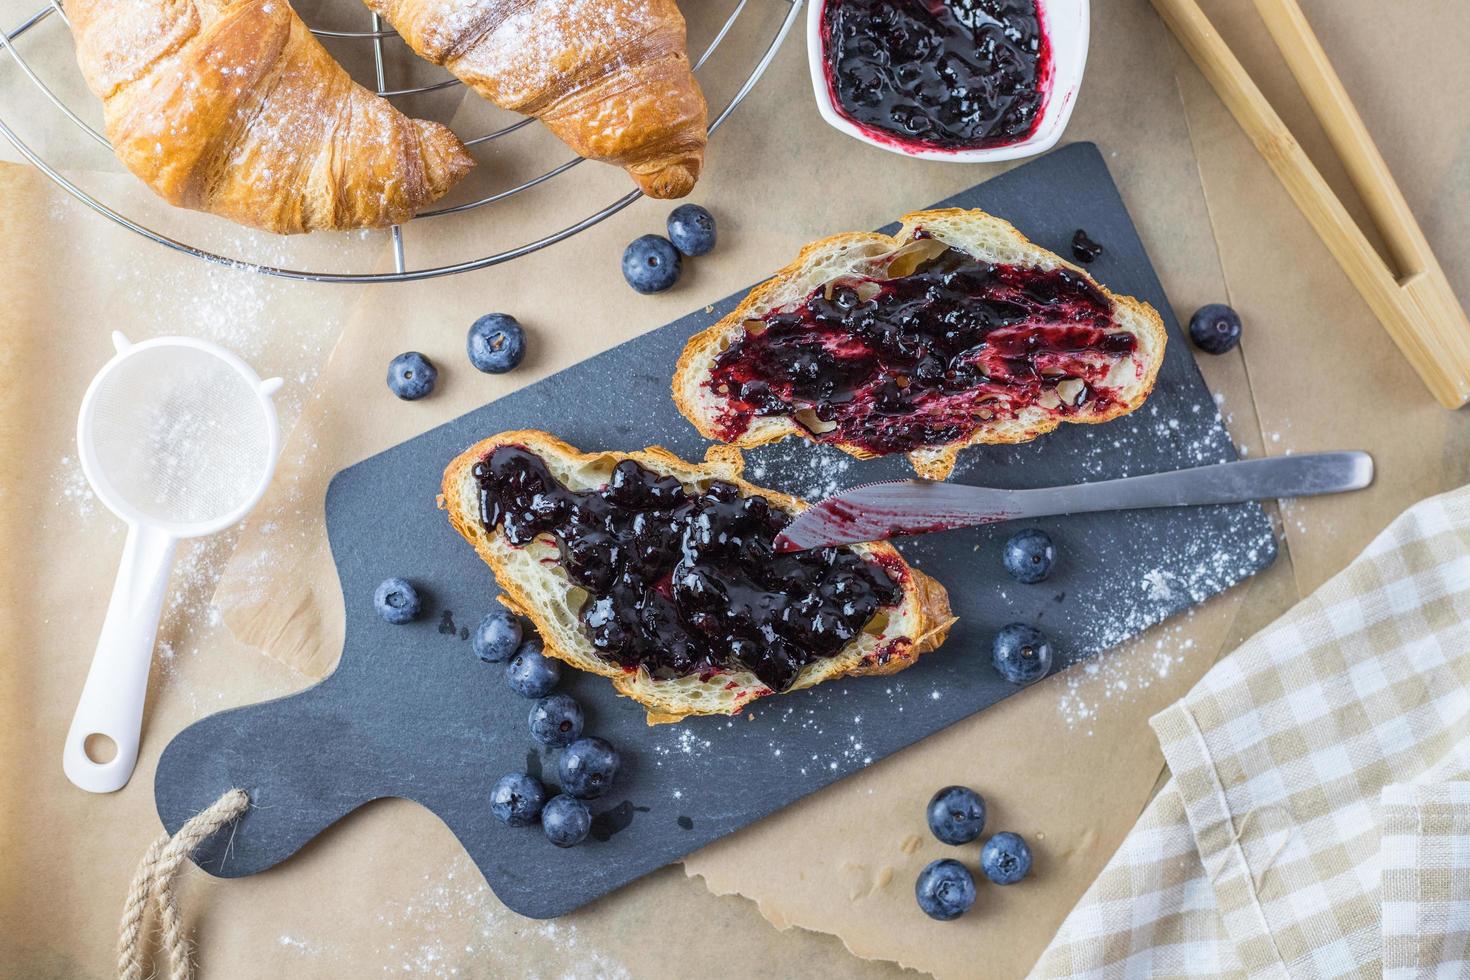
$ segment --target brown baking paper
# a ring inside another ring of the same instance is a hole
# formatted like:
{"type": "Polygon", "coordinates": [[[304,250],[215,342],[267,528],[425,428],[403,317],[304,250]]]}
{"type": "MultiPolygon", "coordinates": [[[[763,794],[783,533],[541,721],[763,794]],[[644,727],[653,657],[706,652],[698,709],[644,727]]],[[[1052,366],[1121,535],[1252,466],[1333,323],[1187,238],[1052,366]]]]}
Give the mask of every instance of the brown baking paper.
{"type": "MultiPolygon", "coordinates": [[[[0,547],[13,587],[0,591],[11,655],[0,688],[0,851],[0,975],[107,976],[117,913],[131,865],[159,828],[152,806],[152,768],[168,737],[202,714],[300,689],[308,681],[276,659],[254,657],[219,622],[316,676],[330,669],[340,647],[342,600],[321,532],[322,490],[336,469],[745,285],[786,260],[804,241],[833,231],[872,227],[986,177],[993,169],[917,163],[857,145],[827,130],[812,110],[800,38],[792,38],[748,103],[712,141],[709,172],[694,196],[720,217],[721,247],[664,297],[634,297],[621,282],[615,259],[628,238],[660,228],[666,207],[646,201],[568,242],[498,269],[430,283],[366,290],[285,284],[175,256],[104,223],[30,173],[3,173],[7,312],[0,354],[10,382],[0,395],[0,447],[10,462],[0,501],[0,547]],[[285,420],[300,417],[268,505],[256,514],[213,605],[209,601],[232,539],[186,547],[165,615],[138,773],[123,792],[99,799],[73,789],[60,773],[59,747],[91,653],[122,539],[120,525],[91,501],[70,454],[75,406],[115,324],[142,335],[180,330],[235,343],[262,372],[286,375],[285,420]],[[480,376],[462,360],[464,328],[491,308],[516,312],[531,332],[534,351],[517,374],[480,376]],[[441,364],[441,392],[418,404],[393,401],[381,382],[387,358],[417,347],[441,364]],[[345,318],[342,342],[323,368],[330,341],[345,318]]],[[[1161,764],[1144,721],[1228,648],[1291,603],[1299,576],[1285,554],[1272,570],[1081,671],[1053,679],[688,859],[685,866],[728,899],[668,868],[552,924],[521,920],[497,903],[448,831],[419,807],[387,801],[364,809],[275,871],[228,882],[191,872],[181,897],[207,976],[344,976],[386,969],[430,975],[891,975],[898,961],[949,976],[1022,974],[1148,798],[1161,764]],[[942,928],[914,912],[912,874],[939,850],[922,828],[922,802],[942,782],[968,782],[988,794],[995,824],[1033,835],[1036,877],[1001,894],[988,889],[974,915],[942,928]]],[[[1284,196],[1262,231],[1260,211],[1236,203],[1276,188],[1228,117],[1220,108],[1141,0],[1095,3],[1091,67],[1068,138],[1099,141],[1179,313],[1225,296],[1248,312],[1246,350],[1202,364],[1234,434],[1250,454],[1273,450],[1270,432],[1295,449],[1335,448],[1361,429],[1357,415],[1329,408],[1335,385],[1417,406],[1429,401],[1284,196]],[[1256,293],[1307,268],[1329,293],[1318,309],[1283,285],[1276,317],[1256,293]],[[1340,323],[1388,365],[1365,375],[1351,350],[1332,348],[1340,323]],[[1259,424],[1249,384],[1275,369],[1284,383],[1259,424]],[[1172,70],[1179,64],[1191,120],[1186,131],[1172,70]],[[1223,275],[1249,262],[1253,282],[1223,275]]],[[[1331,51],[1361,52],[1341,70],[1376,131],[1407,103],[1441,121],[1388,156],[1420,214],[1453,280],[1464,290],[1466,257],[1451,259],[1445,241],[1470,214],[1463,150],[1470,112],[1425,95],[1421,75],[1368,64],[1381,43],[1367,0],[1308,8],[1331,51]],[[1375,117],[1357,82],[1374,88],[1375,117]]],[[[623,193],[622,175],[590,165],[477,215],[409,226],[409,261],[453,261],[555,230],[623,193]]],[[[1400,439],[1393,472],[1368,495],[1288,507],[1287,536],[1324,575],[1349,557],[1334,537],[1368,536],[1397,507],[1379,494],[1419,497],[1453,481],[1466,456],[1448,438],[1400,439]],[[1318,523],[1317,506],[1345,508],[1335,521],[1318,523]]],[[[529,131],[526,148],[501,139],[473,179],[493,188],[557,157],[555,144],[529,131]]],[[[322,245],[246,243],[287,260],[387,265],[380,237],[322,245]]],[[[1424,56],[1446,65],[1466,33],[1448,4],[1422,4],[1418,22],[1460,26],[1416,35],[1424,56]]],[[[97,186],[140,209],[150,202],[126,175],[102,175],[97,186]]],[[[716,60],[712,105],[740,78],[716,60]]],[[[466,101],[459,123],[495,122],[496,114],[466,101]]],[[[696,34],[720,12],[690,12],[696,34]]],[[[1443,413],[1436,435],[1464,418],[1443,413]]]]}

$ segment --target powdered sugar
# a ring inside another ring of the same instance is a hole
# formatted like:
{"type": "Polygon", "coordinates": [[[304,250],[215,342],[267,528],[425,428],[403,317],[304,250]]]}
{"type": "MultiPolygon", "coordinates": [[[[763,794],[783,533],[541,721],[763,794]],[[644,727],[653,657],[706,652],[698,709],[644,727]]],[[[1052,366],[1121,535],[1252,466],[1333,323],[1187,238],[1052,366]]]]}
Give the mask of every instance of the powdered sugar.
{"type": "Polygon", "coordinates": [[[554,921],[527,921],[500,904],[468,859],[460,853],[443,866],[424,873],[408,895],[385,894],[376,898],[361,896],[372,904],[366,911],[374,927],[341,936],[321,937],[306,935],[298,928],[282,934],[276,942],[281,950],[299,955],[303,969],[330,969],[345,962],[379,963],[383,973],[440,978],[510,975],[510,964],[536,963],[552,977],[614,979],[632,976],[628,970],[604,951],[602,943],[588,941],[577,925],[554,921]]]}

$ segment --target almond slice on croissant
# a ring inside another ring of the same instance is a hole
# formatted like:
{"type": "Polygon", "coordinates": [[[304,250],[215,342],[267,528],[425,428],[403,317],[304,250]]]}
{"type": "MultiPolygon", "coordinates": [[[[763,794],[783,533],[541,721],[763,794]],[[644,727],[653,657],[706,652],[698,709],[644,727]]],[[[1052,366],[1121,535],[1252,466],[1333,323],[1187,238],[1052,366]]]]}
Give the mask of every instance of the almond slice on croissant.
{"type": "Polygon", "coordinates": [[[245,225],[277,233],[379,227],[403,221],[444,193],[474,165],[465,147],[445,126],[405,116],[386,101],[353,82],[284,0],[69,0],[67,7],[80,67],[91,90],[104,101],[106,132],[123,164],[170,204],[215,214],[245,225]]]}
{"type": "Polygon", "coordinates": [[[944,480],[966,445],[1026,442],[1065,423],[1101,423],[1135,410],[1149,396],[1163,359],[1167,333],[1156,310],[1136,298],[1112,294],[1081,269],[1028,240],[1007,222],[982,211],[949,208],[910,213],[896,234],[856,233],[832,236],[807,246],[794,261],[748,295],[731,314],[687,342],[672,381],[675,404],[705,437],[749,448],[793,436],[830,444],[860,459],[904,452],[920,476],[944,480]]]}
{"type": "Polygon", "coordinates": [[[537,118],[581,156],[622,166],[649,197],[680,198],[690,193],[701,171],[707,135],[707,108],[687,58],[685,21],[673,0],[366,0],[369,7],[384,17],[419,56],[443,66],[497,106],[537,118]]]}
{"type": "Polygon", "coordinates": [[[610,679],[617,691],[645,705],[650,724],[675,721],[690,715],[732,714],[779,690],[797,690],[843,676],[894,673],[940,645],[953,621],[944,587],[905,562],[893,547],[883,542],[779,557],[771,552],[772,526],[806,506],[802,501],[740,480],[741,453],[728,447],[714,447],[703,464],[689,463],[656,446],[640,452],[581,452],[545,432],[524,430],[496,434],[468,448],[445,468],[440,503],[451,523],[492,569],[508,606],[534,620],[548,655],[610,679]]]}

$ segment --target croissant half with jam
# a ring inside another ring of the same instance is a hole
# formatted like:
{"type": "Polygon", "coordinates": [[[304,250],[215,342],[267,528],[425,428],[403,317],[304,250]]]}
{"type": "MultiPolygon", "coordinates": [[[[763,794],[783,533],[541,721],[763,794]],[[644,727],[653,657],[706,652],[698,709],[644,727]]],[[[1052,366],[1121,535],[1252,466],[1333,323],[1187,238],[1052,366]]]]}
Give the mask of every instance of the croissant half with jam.
{"type": "Polygon", "coordinates": [[[351,81],[284,0],[68,0],[66,11],[76,42],[78,63],[91,90],[104,101],[106,132],[120,161],[170,204],[220,215],[238,223],[278,233],[385,226],[404,220],[443,194],[474,165],[462,143],[442,125],[405,116],[386,101],[351,81]]]}
{"type": "Polygon", "coordinates": [[[707,109],[687,57],[685,22],[674,0],[366,0],[368,6],[385,18],[419,56],[443,66],[495,105],[537,118],[581,156],[622,166],[649,197],[674,199],[690,193],[701,171],[707,135],[707,109]]]}

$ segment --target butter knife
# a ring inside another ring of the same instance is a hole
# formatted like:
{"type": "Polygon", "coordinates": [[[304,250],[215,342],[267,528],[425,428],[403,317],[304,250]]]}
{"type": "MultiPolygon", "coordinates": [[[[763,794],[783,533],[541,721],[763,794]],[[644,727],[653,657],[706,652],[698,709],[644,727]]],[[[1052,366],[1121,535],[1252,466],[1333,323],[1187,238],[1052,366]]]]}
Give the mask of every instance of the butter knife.
{"type": "Polygon", "coordinates": [[[1091,512],[1234,503],[1335,493],[1365,488],[1373,481],[1373,459],[1365,452],[1331,452],[1245,460],[1119,479],[1037,489],[1005,490],[918,479],[880,482],[855,487],[818,503],[797,516],[774,540],[777,552],[789,552],[1022,519],[1091,512]]]}

